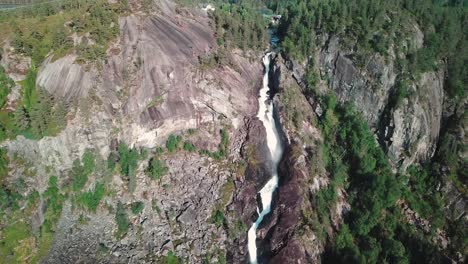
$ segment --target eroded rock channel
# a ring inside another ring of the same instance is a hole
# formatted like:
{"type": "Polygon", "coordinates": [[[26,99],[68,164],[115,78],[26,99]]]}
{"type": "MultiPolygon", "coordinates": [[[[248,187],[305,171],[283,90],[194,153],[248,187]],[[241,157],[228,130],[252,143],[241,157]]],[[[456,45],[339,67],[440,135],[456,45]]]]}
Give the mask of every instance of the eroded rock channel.
{"type": "Polygon", "coordinates": [[[271,90],[269,87],[269,72],[272,53],[267,53],[263,58],[263,62],[265,69],[263,80],[263,86],[260,92],[259,102],[258,119],[262,121],[266,131],[266,136],[269,153],[271,156],[271,177],[259,192],[259,195],[261,204],[257,209],[258,217],[248,231],[248,246],[250,263],[257,263],[257,259],[256,232],[258,227],[262,222],[265,216],[270,213],[273,200],[273,195],[278,186],[279,180],[278,169],[278,165],[281,159],[283,152],[283,146],[278,129],[279,124],[274,117],[274,105],[272,101],[271,90]]]}

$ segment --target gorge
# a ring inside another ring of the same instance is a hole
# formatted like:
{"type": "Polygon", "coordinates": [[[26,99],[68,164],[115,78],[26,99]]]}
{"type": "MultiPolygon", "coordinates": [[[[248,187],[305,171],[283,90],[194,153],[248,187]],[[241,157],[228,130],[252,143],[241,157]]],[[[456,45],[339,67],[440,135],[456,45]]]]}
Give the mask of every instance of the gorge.
{"type": "Polygon", "coordinates": [[[269,78],[271,57],[272,53],[268,53],[263,57],[264,73],[262,87],[259,92],[259,106],[257,118],[261,121],[266,131],[267,143],[271,158],[271,177],[259,192],[261,207],[257,207],[258,218],[257,218],[248,231],[248,246],[250,262],[254,264],[257,263],[256,231],[258,227],[262,222],[265,216],[270,213],[273,199],[273,195],[279,183],[278,166],[282,157],[283,149],[282,143],[278,131],[279,124],[276,121],[274,117],[274,106],[272,101],[273,95],[269,86],[269,78]]]}
{"type": "Polygon", "coordinates": [[[57,1],[17,0],[27,4],[13,10],[0,10],[0,263],[197,263],[211,264],[384,263],[465,263],[467,252],[467,134],[467,29],[468,9],[459,1],[405,0],[207,0],[61,0],[57,1]]]}

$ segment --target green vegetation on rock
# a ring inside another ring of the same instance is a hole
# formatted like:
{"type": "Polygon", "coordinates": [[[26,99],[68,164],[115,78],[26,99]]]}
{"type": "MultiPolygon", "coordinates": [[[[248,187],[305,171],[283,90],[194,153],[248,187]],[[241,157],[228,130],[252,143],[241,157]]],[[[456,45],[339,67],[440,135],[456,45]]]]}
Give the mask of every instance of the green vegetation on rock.
{"type": "Polygon", "coordinates": [[[130,192],[134,191],[136,187],[136,172],[139,160],[143,159],[147,153],[143,150],[135,149],[137,148],[130,149],[125,143],[121,142],[118,147],[117,152],[111,152],[107,160],[107,164],[108,168],[112,170],[119,164],[120,172],[124,179],[127,183],[128,188],[130,192]]]}
{"type": "Polygon", "coordinates": [[[12,37],[11,43],[16,52],[24,54],[32,58],[33,64],[39,65],[48,55],[52,50],[55,57],[60,57],[73,51],[79,55],[79,61],[85,62],[103,59],[109,41],[117,37],[119,32],[118,15],[126,11],[120,1],[114,4],[104,0],[72,0],[64,1],[50,1],[46,3],[20,8],[14,10],[0,11],[0,41],[4,37],[12,37]],[[74,47],[73,33],[82,38],[80,44],[74,47]]]}
{"type": "Polygon", "coordinates": [[[166,166],[164,161],[159,159],[158,157],[154,157],[150,159],[148,167],[146,171],[147,174],[151,179],[156,180],[160,180],[162,176],[164,176],[168,171],[168,167],[166,166]]]}
{"type": "Polygon", "coordinates": [[[138,201],[131,204],[131,210],[133,214],[137,215],[143,211],[144,207],[144,203],[140,201],[138,201]]]}
{"type": "Polygon", "coordinates": [[[14,81],[10,78],[8,76],[5,72],[4,68],[0,65],[0,108],[2,108],[5,104],[7,100],[7,97],[11,90],[15,85],[14,81]]]}
{"type": "Polygon", "coordinates": [[[180,148],[180,142],[182,141],[182,137],[179,135],[175,136],[177,135],[170,134],[166,142],[166,147],[169,152],[172,153],[176,151],[180,148]]]}
{"type": "Polygon", "coordinates": [[[78,159],[74,161],[71,173],[72,181],[72,187],[73,191],[80,191],[86,184],[91,173],[93,173],[95,169],[95,159],[94,155],[90,150],[86,150],[82,158],[81,163],[78,159]]]}
{"type": "Polygon", "coordinates": [[[121,238],[125,236],[128,231],[130,225],[130,221],[129,221],[127,212],[125,206],[119,201],[117,204],[116,215],[115,217],[117,224],[118,229],[115,235],[117,238],[121,238]]]}
{"type": "Polygon", "coordinates": [[[94,188],[94,190],[85,192],[79,195],[77,199],[79,204],[83,206],[89,210],[93,212],[95,212],[99,204],[105,193],[105,187],[103,183],[97,182],[94,188]]]}

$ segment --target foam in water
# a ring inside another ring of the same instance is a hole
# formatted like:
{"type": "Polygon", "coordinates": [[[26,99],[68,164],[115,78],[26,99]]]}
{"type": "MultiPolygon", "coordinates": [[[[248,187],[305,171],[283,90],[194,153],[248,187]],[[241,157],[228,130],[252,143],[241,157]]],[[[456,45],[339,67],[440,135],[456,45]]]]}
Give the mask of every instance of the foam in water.
{"type": "Polygon", "coordinates": [[[252,225],[248,232],[248,248],[250,260],[250,263],[255,264],[257,263],[256,231],[263,219],[271,210],[271,205],[273,193],[278,186],[278,174],[277,172],[278,164],[281,158],[282,152],[282,148],[275,120],[273,117],[273,104],[269,97],[268,93],[269,89],[268,84],[268,76],[271,53],[267,53],[263,58],[263,63],[265,67],[265,72],[263,78],[263,86],[260,91],[259,104],[259,109],[257,117],[261,120],[266,130],[267,142],[268,148],[271,154],[272,160],[272,176],[270,179],[260,191],[260,195],[263,209],[260,213],[258,206],[257,211],[259,215],[257,219],[252,225]]]}

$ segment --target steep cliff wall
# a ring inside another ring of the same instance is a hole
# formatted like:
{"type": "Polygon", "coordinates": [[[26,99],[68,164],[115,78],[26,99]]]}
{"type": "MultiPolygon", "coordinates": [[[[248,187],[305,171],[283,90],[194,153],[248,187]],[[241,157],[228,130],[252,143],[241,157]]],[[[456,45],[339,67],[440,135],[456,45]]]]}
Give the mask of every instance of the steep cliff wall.
{"type": "MultiPolygon", "coordinates": [[[[126,263],[130,262],[151,263],[160,261],[171,252],[189,263],[200,263],[205,259],[224,258],[228,245],[234,244],[242,249],[238,256],[239,262],[245,261],[246,232],[237,231],[238,241],[228,238],[239,225],[248,225],[256,212],[256,190],[268,175],[263,128],[254,117],[258,108],[256,97],[262,76],[261,60],[253,52],[249,55],[237,49],[226,54],[228,64],[204,65],[199,58],[214,56],[218,51],[208,14],[203,10],[178,7],[169,1],[162,1],[153,14],[136,13],[119,19],[120,34],[107,51],[106,60],[100,64],[79,63],[74,53],[61,58],[48,58],[38,70],[37,85],[46,89],[54,96],[66,99],[71,110],[67,117],[67,127],[57,136],[33,140],[20,136],[2,143],[12,160],[11,181],[24,177],[27,170],[34,176],[26,179],[26,196],[35,190],[42,194],[47,188],[50,175],[57,175],[60,190],[66,189],[73,180],[73,162],[80,159],[86,150],[91,150],[97,157],[98,167],[103,169],[91,175],[83,189],[93,190],[97,182],[105,182],[107,192],[95,213],[76,207],[75,193],[67,198],[56,228],[50,251],[44,259],[45,263],[88,262],[126,263]],[[179,134],[190,139],[197,151],[182,150],[175,155],[165,153],[160,157],[167,166],[167,173],[160,181],[151,180],[145,172],[150,156],[138,162],[135,174],[136,182],[135,190],[130,193],[123,177],[114,171],[106,170],[109,153],[116,150],[118,142],[124,142],[131,147],[145,147],[153,156],[155,147],[163,147],[170,134],[179,134]],[[115,210],[118,201],[128,208],[136,201],[142,201],[145,207],[141,213],[129,216],[130,226],[125,239],[115,238],[116,229],[115,210]],[[216,152],[220,144],[221,138],[219,131],[225,127],[229,139],[226,158],[211,157],[198,151],[216,152]],[[229,204],[234,207],[220,224],[213,219],[218,210],[222,215],[229,204]],[[251,159],[249,166],[244,166],[246,159],[251,159]]],[[[32,218],[37,229],[43,224],[47,201],[41,194],[39,207],[32,218]]],[[[12,60],[4,64],[12,75],[20,71],[21,65],[12,60]]],[[[17,81],[25,74],[20,72],[17,81]]]]}
{"type": "MultiPolygon", "coordinates": [[[[363,115],[385,149],[391,161],[395,167],[404,170],[410,165],[422,161],[429,160],[434,154],[438,139],[442,120],[442,114],[444,98],[444,71],[441,67],[440,71],[424,73],[419,78],[415,76],[415,81],[407,90],[407,96],[402,103],[395,104],[393,99],[398,91],[401,79],[395,65],[396,57],[390,55],[385,58],[377,53],[365,59],[364,65],[358,66],[356,60],[352,58],[355,53],[340,46],[338,37],[331,36],[318,53],[317,65],[322,79],[329,83],[325,86],[333,90],[341,102],[351,102],[363,115]]],[[[413,36],[414,46],[422,45],[420,30],[416,28],[413,36]]]]}

